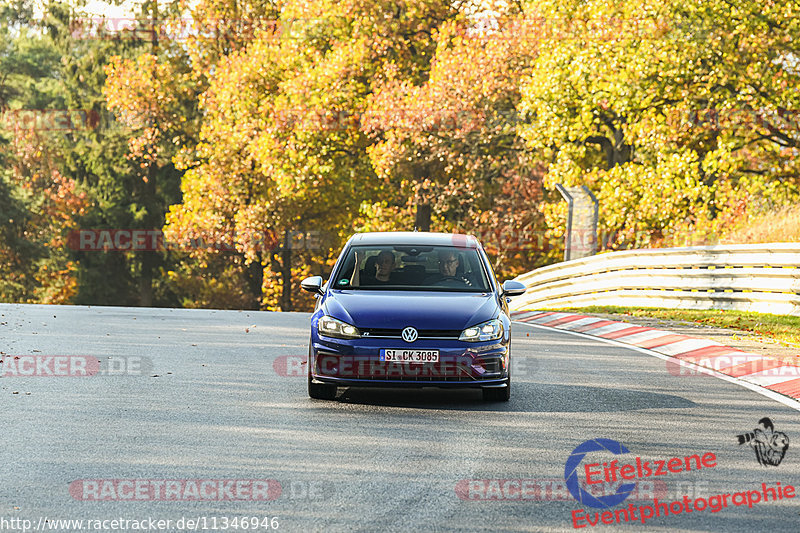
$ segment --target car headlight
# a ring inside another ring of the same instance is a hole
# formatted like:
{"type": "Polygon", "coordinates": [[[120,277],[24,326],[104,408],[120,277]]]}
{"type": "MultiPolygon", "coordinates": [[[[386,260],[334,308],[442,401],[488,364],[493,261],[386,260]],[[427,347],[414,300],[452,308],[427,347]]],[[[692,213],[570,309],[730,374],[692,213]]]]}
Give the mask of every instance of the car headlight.
{"type": "Polygon", "coordinates": [[[321,335],[338,338],[356,338],[360,337],[360,333],[356,327],[334,318],[326,315],[322,317],[318,320],[318,330],[321,335]]]}
{"type": "Polygon", "coordinates": [[[487,341],[500,339],[503,335],[503,327],[502,322],[498,319],[494,319],[489,321],[473,326],[462,331],[459,340],[476,342],[474,341],[487,341]]]}

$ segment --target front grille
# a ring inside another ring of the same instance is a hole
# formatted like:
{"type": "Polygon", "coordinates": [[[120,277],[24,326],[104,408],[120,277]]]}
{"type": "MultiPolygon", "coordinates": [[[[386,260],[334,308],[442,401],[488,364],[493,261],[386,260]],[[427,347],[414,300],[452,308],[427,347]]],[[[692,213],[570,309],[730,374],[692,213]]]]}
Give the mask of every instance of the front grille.
{"type": "MultiPolygon", "coordinates": [[[[418,339],[458,339],[463,331],[459,330],[421,329],[418,332],[418,339]]],[[[396,338],[400,340],[402,329],[365,328],[361,328],[362,337],[375,338],[375,337],[384,338],[396,338]]]]}

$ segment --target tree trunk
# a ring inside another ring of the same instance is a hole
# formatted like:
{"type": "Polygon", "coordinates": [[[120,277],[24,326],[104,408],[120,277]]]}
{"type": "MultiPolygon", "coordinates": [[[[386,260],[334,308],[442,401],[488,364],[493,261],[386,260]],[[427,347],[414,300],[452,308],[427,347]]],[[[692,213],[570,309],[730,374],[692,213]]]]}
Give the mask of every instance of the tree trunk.
{"type": "Polygon", "coordinates": [[[291,296],[292,286],[291,274],[292,254],[291,246],[290,231],[286,230],[284,234],[284,241],[281,253],[281,259],[282,263],[281,268],[282,283],[281,306],[281,311],[292,311],[292,300],[291,296]]]}
{"type": "MultiPolygon", "coordinates": [[[[139,282],[139,305],[143,307],[151,307],[153,303],[153,273],[158,262],[158,252],[155,248],[151,251],[147,250],[141,252],[141,268],[139,282]]],[[[147,170],[147,181],[144,188],[148,213],[146,219],[149,223],[146,229],[153,229],[160,226],[155,219],[160,218],[156,213],[156,189],[155,184],[158,168],[156,162],[151,161],[147,170]]],[[[158,22],[158,4],[155,0],[151,5],[153,20],[153,32],[151,38],[151,51],[155,56],[158,51],[158,34],[156,26],[158,22]]]]}
{"type": "Polygon", "coordinates": [[[144,307],[152,307],[153,303],[153,273],[156,262],[156,252],[146,250],[141,252],[141,269],[139,281],[139,306],[144,307]]]}
{"type": "MultiPolygon", "coordinates": [[[[152,250],[145,250],[140,253],[141,268],[139,282],[139,305],[143,307],[151,307],[153,303],[153,278],[156,267],[160,262],[160,253],[154,245],[152,250]]],[[[158,211],[156,195],[156,183],[158,168],[156,162],[151,162],[147,169],[147,180],[144,186],[145,203],[147,207],[146,226],[148,230],[159,228],[164,224],[158,211]]]]}
{"type": "Polygon", "coordinates": [[[257,256],[256,260],[249,264],[247,268],[247,277],[248,287],[253,298],[254,304],[254,309],[262,309],[262,294],[264,266],[262,264],[262,257],[260,253],[257,256]]]}
{"type": "Polygon", "coordinates": [[[416,204],[416,209],[415,230],[427,232],[430,231],[431,215],[431,205],[426,203],[422,204],[416,204]]]}

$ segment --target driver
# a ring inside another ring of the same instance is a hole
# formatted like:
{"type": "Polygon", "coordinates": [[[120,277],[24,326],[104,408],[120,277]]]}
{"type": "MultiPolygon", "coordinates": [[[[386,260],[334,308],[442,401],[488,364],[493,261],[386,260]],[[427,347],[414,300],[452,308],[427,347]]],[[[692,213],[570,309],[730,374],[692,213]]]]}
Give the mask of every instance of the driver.
{"type": "Polygon", "coordinates": [[[457,254],[451,251],[442,251],[438,253],[439,259],[439,272],[444,277],[455,277],[459,266],[460,266],[460,260],[457,254]]]}
{"type": "Polygon", "coordinates": [[[461,263],[461,259],[459,255],[453,251],[448,250],[438,251],[439,267],[439,274],[434,276],[430,281],[432,284],[440,281],[449,280],[462,283],[467,286],[472,286],[471,281],[464,275],[458,273],[461,263]]]}

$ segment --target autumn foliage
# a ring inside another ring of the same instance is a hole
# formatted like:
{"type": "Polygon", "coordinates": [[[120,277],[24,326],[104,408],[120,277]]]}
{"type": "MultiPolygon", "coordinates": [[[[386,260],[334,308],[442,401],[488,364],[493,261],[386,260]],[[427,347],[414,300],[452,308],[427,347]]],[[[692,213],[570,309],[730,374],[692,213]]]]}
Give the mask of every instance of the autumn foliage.
{"type": "MultiPolygon", "coordinates": [[[[51,75],[92,81],[93,95],[77,81],[70,95],[52,95],[52,102],[87,102],[106,117],[98,129],[49,144],[6,127],[4,135],[16,150],[0,162],[4,171],[0,202],[21,215],[13,222],[0,221],[0,260],[7,277],[0,296],[7,300],[66,302],[85,292],[94,272],[113,262],[129,273],[128,299],[158,305],[286,310],[309,309],[314,300],[297,289],[304,275],[327,274],[344,240],[355,231],[424,229],[475,233],[484,243],[500,278],[515,275],[562,258],[566,205],[555,191],[556,184],[588,186],[599,199],[601,242],[608,249],[743,241],[774,233],[748,230],[748,225],[786,219],[800,195],[800,0],[541,0],[534,2],[480,2],[357,0],[202,0],[167,5],[144,2],[137,24],[150,31],[90,43],[62,33],[50,22],[53,49],[69,52],[51,75]],[[174,242],[233,240],[233,247],[198,246],[145,257],[105,256],[104,262],[63,249],[64,232],[86,224],[155,226],[174,242]],[[177,34],[156,30],[188,23],[195,29],[177,34]],[[80,58],[95,57],[94,67],[80,58]]],[[[32,105],[9,87],[0,87],[0,111],[32,105]]]]}

